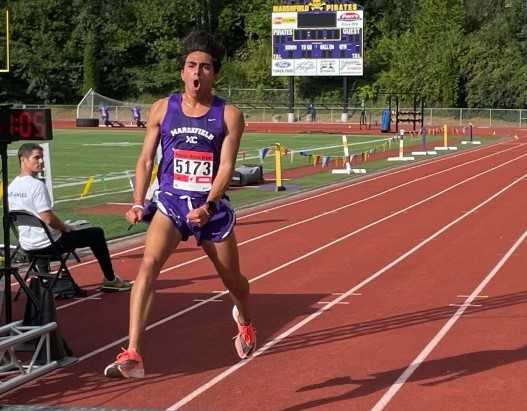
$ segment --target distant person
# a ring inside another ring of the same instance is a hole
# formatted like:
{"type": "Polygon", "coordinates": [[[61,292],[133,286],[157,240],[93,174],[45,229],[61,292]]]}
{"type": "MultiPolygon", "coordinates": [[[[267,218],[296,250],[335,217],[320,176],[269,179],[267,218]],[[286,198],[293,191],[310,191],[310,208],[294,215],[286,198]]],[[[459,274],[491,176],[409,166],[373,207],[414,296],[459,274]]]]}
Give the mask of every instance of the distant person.
{"type": "MultiPolygon", "coordinates": [[[[44,166],[42,146],[32,143],[26,143],[19,147],[18,154],[20,166],[20,173],[11,183],[8,188],[9,208],[13,211],[17,210],[29,212],[42,220],[47,225],[52,237],[62,252],[72,251],[79,247],[90,247],[104,275],[101,291],[125,291],[131,289],[131,283],[120,279],[114,272],[103,230],[99,227],[92,227],[76,229],[66,224],[53,212],[50,197],[45,183],[37,178],[38,174],[42,172],[44,166]]],[[[19,227],[19,240],[22,250],[42,250],[44,254],[51,245],[48,237],[42,228],[28,227],[19,227]]],[[[48,268],[38,263],[40,271],[48,268]]]]}
{"type": "Polygon", "coordinates": [[[110,116],[109,112],[108,107],[103,104],[102,103],[99,107],[99,110],[101,119],[101,123],[108,127],[112,127],[112,124],[110,120],[110,116]]]}
{"type": "Polygon", "coordinates": [[[141,120],[141,110],[140,106],[136,105],[135,105],[131,107],[131,111],[133,120],[133,123],[138,127],[145,127],[145,125],[144,121],[141,120]]]}
{"type": "Polygon", "coordinates": [[[310,102],[308,106],[307,112],[308,114],[308,119],[313,122],[316,121],[316,111],[315,106],[313,102],[310,102]]]}

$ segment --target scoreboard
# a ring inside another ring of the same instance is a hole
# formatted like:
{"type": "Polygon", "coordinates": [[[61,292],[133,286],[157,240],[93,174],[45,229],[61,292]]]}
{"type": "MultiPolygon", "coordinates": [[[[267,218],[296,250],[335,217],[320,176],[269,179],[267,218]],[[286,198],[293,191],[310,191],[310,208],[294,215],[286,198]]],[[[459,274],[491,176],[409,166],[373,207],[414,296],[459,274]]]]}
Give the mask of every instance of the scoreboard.
{"type": "Polygon", "coordinates": [[[357,4],[342,0],[338,3],[313,0],[301,4],[273,5],[272,22],[272,76],[363,76],[363,8],[357,4]]]}

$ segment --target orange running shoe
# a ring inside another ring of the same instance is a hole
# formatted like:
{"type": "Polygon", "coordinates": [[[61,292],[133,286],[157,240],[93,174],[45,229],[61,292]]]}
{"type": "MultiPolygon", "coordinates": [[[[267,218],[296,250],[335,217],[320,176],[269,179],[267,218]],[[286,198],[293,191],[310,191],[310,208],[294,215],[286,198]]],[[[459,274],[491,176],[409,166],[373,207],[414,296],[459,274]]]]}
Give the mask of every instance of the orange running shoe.
{"type": "Polygon", "coordinates": [[[252,355],[256,347],[256,332],[252,324],[244,325],[240,324],[238,308],[234,305],[232,312],[233,318],[237,325],[238,329],[238,334],[234,338],[234,343],[235,349],[238,355],[241,359],[245,359],[252,355]]]}
{"type": "Polygon", "coordinates": [[[111,378],[144,378],[144,367],[142,357],[135,350],[131,349],[126,350],[123,348],[121,353],[117,354],[116,361],[107,366],[104,371],[104,375],[111,378]]]}

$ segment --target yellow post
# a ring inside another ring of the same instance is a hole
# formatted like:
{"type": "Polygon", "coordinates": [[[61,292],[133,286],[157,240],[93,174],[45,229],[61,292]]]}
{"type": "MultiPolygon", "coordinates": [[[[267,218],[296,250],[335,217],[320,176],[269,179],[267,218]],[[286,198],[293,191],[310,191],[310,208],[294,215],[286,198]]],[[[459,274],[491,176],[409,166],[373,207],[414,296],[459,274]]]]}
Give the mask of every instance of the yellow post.
{"type": "Polygon", "coordinates": [[[448,127],[445,123],[444,128],[444,147],[447,147],[448,145],[448,127]]]}
{"type": "Polygon", "coordinates": [[[285,186],[282,185],[282,179],[281,158],[281,147],[279,143],[275,143],[275,178],[276,186],[275,191],[285,191],[285,186]]]}
{"type": "Polygon", "coordinates": [[[0,201],[3,197],[3,183],[4,182],[0,181],[0,201]]]}
{"type": "Polygon", "coordinates": [[[86,182],[81,192],[80,197],[82,198],[89,194],[92,185],[94,181],[94,177],[92,176],[90,176],[86,182]]]}

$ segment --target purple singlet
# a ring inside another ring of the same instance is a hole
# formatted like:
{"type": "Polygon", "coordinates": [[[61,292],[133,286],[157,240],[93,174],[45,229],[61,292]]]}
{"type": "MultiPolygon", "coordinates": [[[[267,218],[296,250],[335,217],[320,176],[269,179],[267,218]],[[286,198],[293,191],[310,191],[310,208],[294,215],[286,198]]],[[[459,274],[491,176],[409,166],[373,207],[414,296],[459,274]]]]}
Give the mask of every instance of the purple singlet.
{"type": "Polygon", "coordinates": [[[225,135],[223,118],[225,103],[221,98],[214,97],[209,111],[201,117],[188,117],[182,111],[181,106],[182,98],[180,93],[169,96],[167,111],[161,125],[161,138],[162,158],[160,162],[157,176],[160,190],[180,195],[189,195],[193,197],[207,196],[217,172],[219,166],[221,149],[225,135]]]}

